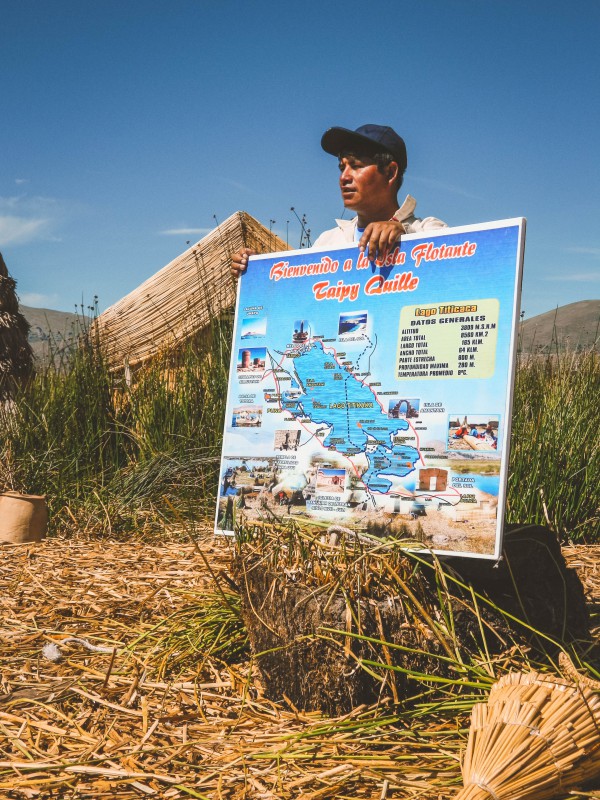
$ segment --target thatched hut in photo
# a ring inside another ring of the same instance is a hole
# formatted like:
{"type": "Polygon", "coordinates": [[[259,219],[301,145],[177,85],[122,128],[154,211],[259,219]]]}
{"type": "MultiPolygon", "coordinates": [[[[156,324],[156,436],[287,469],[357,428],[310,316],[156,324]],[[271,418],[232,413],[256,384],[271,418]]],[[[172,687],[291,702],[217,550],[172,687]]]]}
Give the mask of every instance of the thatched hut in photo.
{"type": "Polygon", "coordinates": [[[3,258],[0,253],[0,401],[5,401],[11,397],[17,385],[28,379],[33,372],[33,353],[28,340],[29,324],[19,309],[18,299],[15,291],[16,282],[9,274],[3,258]]]}
{"type": "Polygon", "coordinates": [[[161,352],[176,349],[207,327],[210,320],[235,304],[236,286],[230,274],[230,259],[232,254],[244,246],[259,252],[274,252],[289,249],[285,242],[245,212],[236,212],[203,238],[99,316],[96,329],[103,344],[108,364],[113,371],[138,367],[161,352]]]}

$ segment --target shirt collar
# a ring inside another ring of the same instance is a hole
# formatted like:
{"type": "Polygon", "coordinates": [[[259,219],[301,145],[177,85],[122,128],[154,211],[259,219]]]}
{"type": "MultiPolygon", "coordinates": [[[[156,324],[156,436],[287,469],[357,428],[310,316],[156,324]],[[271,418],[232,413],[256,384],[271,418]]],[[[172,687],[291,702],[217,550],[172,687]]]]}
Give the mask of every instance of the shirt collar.
{"type": "Polygon", "coordinates": [[[406,220],[408,218],[413,215],[416,207],[416,202],[415,198],[410,195],[407,195],[403,203],[399,209],[394,213],[394,218],[400,221],[406,220]]]}
{"type": "MultiPolygon", "coordinates": [[[[404,201],[398,210],[394,213],[394,218],[399,221],[405,220],[412,216],[416,207],[416,199],[410,195],[407,195],[404,201]]],[[[340,219],[335,220],[337,226],[344,234],[348,241],[353,241],[354,231],[357,225],[357,216],[350,220],[340,219]]]]}

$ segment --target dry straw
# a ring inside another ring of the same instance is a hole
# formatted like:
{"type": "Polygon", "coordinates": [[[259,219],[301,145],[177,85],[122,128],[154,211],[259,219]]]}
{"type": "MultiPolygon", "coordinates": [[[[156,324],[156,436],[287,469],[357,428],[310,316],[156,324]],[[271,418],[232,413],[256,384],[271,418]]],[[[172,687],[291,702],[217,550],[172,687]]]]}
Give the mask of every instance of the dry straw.
{"type": "Polygon", "coordinates": [[[600,775],[600,696],[582,681],[575,684],[556,677],[533,672],[529,673],[508,673],[492,687],[487,703],[475,705],[472,711],[470,734],[462,768],[464,787],[456,796],[456,800],[546,800],[563,796],[600,775]]]}
{"type": "MultiPolygon", "coordinates": [[[[346,716],[331,718],[267,700],[252,664],[224,665],[215,645],[207,653],[191,619],[206,608],[206,596],[215,592],[214,580],[229,570],[231,552],[221,537],[215,538],[208,524],[192,544],[182,530],[166,529],[161,539],[112,541],[95,535],[48,539],[33,545],[6,545],[0,548],[0,797],[72,800],[138,800],[144,797],[172,800],[374,800],[450,800],[459,782],[459,754],[467,735],[462,699],[443,713],[436,700],[411,710],[392,706],[358,707],[346,716]],[[58,662],[43,656],[43,647],[53,642],[63,654],[58,662]],[[81,641],[95,645],[91,651],[81,641]]],[[[570,566],[576,565],[594,602],[600,600],[599,548],[567,548],[570,566]]]]}
{"type": "Polygon", "coordinates": [[[228,544],[207,529],[193,545],[173,529],[160,541],[111,541],[94,537],[50,538],[38,544],[0,547],[0,606],[2,610],[0,664],[0,797],[133,800],[143,797],[216,800],[342,800],[372,800],[381,796],[383,782],[388,781],[390,798],[449,798],[443,787],[456,783],[460,742],[455,725],[434,716],[415,722],[410,732],[390,708],[368,709],[363,706],[342,717],[330,718],[267,700],[250,662],[225,666],[218,636],[208,649],[196,635],[196,620],[215,591],[213,579],[229,569],[228,544]],[[51,642],[61,651],[57,659],[46,656],[51,642]]]}

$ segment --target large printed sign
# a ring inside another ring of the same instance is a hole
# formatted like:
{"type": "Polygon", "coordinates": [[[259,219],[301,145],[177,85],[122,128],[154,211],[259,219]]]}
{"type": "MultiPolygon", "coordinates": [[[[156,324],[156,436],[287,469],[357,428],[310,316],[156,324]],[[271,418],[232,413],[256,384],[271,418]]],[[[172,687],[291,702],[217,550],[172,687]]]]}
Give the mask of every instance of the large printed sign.
{"type": "Polygon", "coordinates": [[[411,538],[437,553],[494,558],[499,557],[504,509],[512,391],[525,220],[515,219],[406,236],[381,266],[369,261],[355,245],[327,252],[311,249],[252,257],[239,286],[216,519],[217,532],[232,533],[239,524],[290,519],[324,528],[337,524],[357,532],[411,538]]]}

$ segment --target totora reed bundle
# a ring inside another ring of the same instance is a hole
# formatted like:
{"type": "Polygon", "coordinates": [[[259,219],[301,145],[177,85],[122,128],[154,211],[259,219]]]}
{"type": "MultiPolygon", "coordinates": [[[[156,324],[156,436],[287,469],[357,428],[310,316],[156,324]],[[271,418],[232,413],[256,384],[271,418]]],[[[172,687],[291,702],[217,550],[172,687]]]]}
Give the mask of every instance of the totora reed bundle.
{"type": "Polygon", "coordinates": [[[230,254],[246,246],[259,253],[287,250],[287,244],[246,212],[236,212],[204,237],[100,315],[96,321],[93,330],[103,344],[105,360],[111,370],[136,367],[168,349],[176,349],[205,329],[221,312],[235,305],[236,285],[230,274],[230,254]]]}
{"type": "Polygon", "coordinates": [[[556,677],[533,673],[508,673],[492,687],[487,703],[475,705],[472,712],[470,732],[462,769],[464,787],[456,796],[455,800],[546,800],[563,796],[600,775],[600,695],[581,682],[574,684],[556,677]]]}

